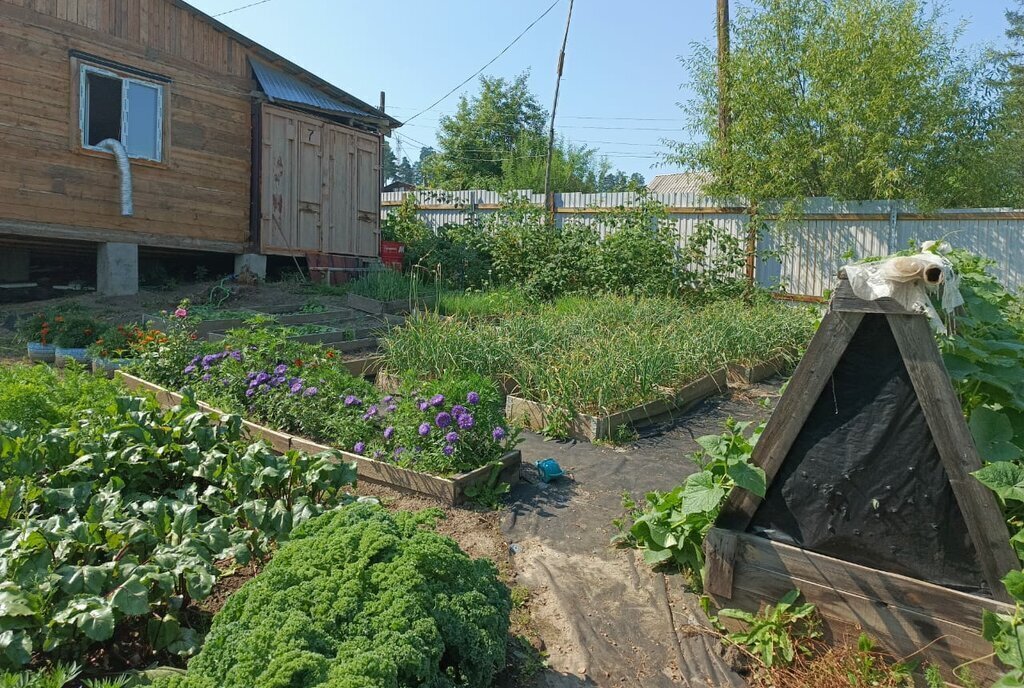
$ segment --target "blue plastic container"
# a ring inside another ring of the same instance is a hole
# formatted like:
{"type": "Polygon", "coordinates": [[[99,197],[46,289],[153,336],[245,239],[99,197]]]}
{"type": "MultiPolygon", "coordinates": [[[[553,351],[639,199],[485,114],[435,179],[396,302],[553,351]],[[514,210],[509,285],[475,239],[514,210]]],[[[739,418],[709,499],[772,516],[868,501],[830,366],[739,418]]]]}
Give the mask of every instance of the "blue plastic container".
{"type": "Polygon", "coordinates": [[[543,482],[547,483],[564,475],[564,473],[555,459],[551,458],[540,460],[535,463],[537,469],[543,482]]]}
{"type": "Polygon", "coordinates": [[[79,363],[87,366],[91,364],[91,359],[88,354],[86,348],[68,348],[56,347],[55,352],[55,357],[54,362],[56,367],[63,367],[67,360],[73,360],[79,363]]]}
{"type": "Polygon", "coordinates": [[[53,363],[55,359],[55,346],[51,344],[44,344],[37,342],[29,342],[27,345],[27,354],[30,361],[38,362],[53,363]]]}

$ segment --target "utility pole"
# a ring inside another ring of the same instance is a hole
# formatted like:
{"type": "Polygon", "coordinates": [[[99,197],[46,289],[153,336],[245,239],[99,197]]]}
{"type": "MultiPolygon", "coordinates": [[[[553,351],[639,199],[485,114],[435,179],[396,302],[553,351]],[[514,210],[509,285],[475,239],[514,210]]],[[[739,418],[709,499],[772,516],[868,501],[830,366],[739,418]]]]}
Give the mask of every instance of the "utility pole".
{"type": "Polygon", "coordinates": [[[718,100],[718,123],[720,144],[723,154],[727,149],[730,118],[728,78],[729,49],[729,0],[717,0],[717,78],[718,100]]]}
{"type": "Polygon", "coordinates": [[[557,67],[556,85],[551,116],[545,174],[544,191],[545,201],[554,220],[554,203],[550,187],[553,150],[555,131],[555,120],[561,79],[563,71],[565,52],[573,8],[573,0],[570,0],[566,25],[557,67]]]}

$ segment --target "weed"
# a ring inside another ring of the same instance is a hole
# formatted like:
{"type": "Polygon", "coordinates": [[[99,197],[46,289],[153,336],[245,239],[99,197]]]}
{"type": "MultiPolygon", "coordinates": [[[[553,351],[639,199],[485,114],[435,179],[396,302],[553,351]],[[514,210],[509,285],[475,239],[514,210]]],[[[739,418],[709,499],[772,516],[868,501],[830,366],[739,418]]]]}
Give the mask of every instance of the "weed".
{"type": "Polygon", "coordinates": [[[765,667],[770,668],[777,664],[790,665],[799,654],[810,658],[811,650],[808,641],[820,636],[815,606],[809,603],[795,604],[801,593],[797,589],[785,595],[777,604],[767,606],[756,614],[737,609],[721,609],[717,615],[708,616],[713,625],[723,633],[728,641],[742,647],[759,659],[765,667]],[[727,633],[720,620],[722,617],[739,621],[746,625],[746,630],[727,633]]]}

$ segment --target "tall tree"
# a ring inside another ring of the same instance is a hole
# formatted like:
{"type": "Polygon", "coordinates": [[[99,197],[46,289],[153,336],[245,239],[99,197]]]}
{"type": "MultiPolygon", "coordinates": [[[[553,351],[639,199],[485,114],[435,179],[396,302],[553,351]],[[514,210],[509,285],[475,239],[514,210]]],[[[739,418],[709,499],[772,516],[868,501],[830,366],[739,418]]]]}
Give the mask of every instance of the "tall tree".
{"type": "Polygon", "coordinates": [[[533,143],[543,138],[546,113],[527,86],[528,73],[524,73],[511,80],[498,77],[480,76],[480,92],[470,98],[462,97],[453,116],[441,118],[437,138],[440,150],[424,164],[425,181],[428,185],[443,189],[500,188],[503,175],[503,164],[508,159],[537,153],[533,143]]]}
{"type": "Polygon", "coordinates": [[[395,180],[395,174],[397,170],[397,162],[395,154],[390,146],[388,141],[384,138],[382,145],[381,161],[383,176],[385,183],[389,183],[395,180]]]}
{"type": "Polygon", "coordinates": [[[1000,77],[997,81],[1001,97],[1000,109],[993,132],[994,147],[993,166],[994,176],[1003,182],[1001,198],[1003,204],[1024,208],[1024,0],[1018,0],[1015,9],[1007,10],[1006,17],[1009,25],[1005,33],[1010,41],[1009,49],[997,55],[997,65],[1001,68],[1000,77]]]}
{"type": "Polygon", "coordinates": [[[939,9],[927,11],[922,0],[759,0],[739,12],[732,23],[728,70],[729,146],[723,145],[718,117],[717,59],[711,47],[698,50],[691,61],[697,99],[687,110],[700,142],[678,145],[674,161],[713,172],[712,193],[742,196],[754,201],[811,196],[833,196],[846,199],[909,198],[930,205],[976,204],[992,194],[987,172],[989,104],[976,90],[981,81],[977,69],[955,46],[957,34],[946,29],[939,9]]]}

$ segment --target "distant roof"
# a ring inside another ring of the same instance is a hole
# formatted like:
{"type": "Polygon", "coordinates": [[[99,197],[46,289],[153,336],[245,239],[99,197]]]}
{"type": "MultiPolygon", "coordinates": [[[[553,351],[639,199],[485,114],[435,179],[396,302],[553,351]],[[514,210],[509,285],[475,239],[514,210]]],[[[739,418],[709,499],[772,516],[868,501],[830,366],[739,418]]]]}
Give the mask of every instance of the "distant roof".
{"type": "Polygon", "coordinates": [[[654,193],[680,193],[700,195],[704,193],[704,189],[712,180],[711,174],[707,172],[686,172],[673,174],[657,175],[648,185],[648,190],[654,193]]]}
{"type": "MultiPolygon", "coordinates": [[[[222,23],[183,0],[169,0],[175,5],[190,12],[219,31],[231,37],[251,50],[265,63],[280,74],[290,77],[300,85],[320,94],[336,105],[327,108],[304,101],[294,101],[281,98],[286,101],[374,121],[387,131],[402,125],[400,121],[317,76],[222,23]],[[338,109],[338,105],[351,108],[352,112],[345,112],[338,109]]],[[[254,66],[254,71],[257,60],[249,60],[254,66]]],[[[261,80],[261,87],[267,88],[261,80]]]]}
{"type": "Polygon", "coordinates": [[[383,187],[382,192],[406,191],[411,190],[415,190],[416,186],[414,184],[403,181],[395,180],[383,187]]]}

